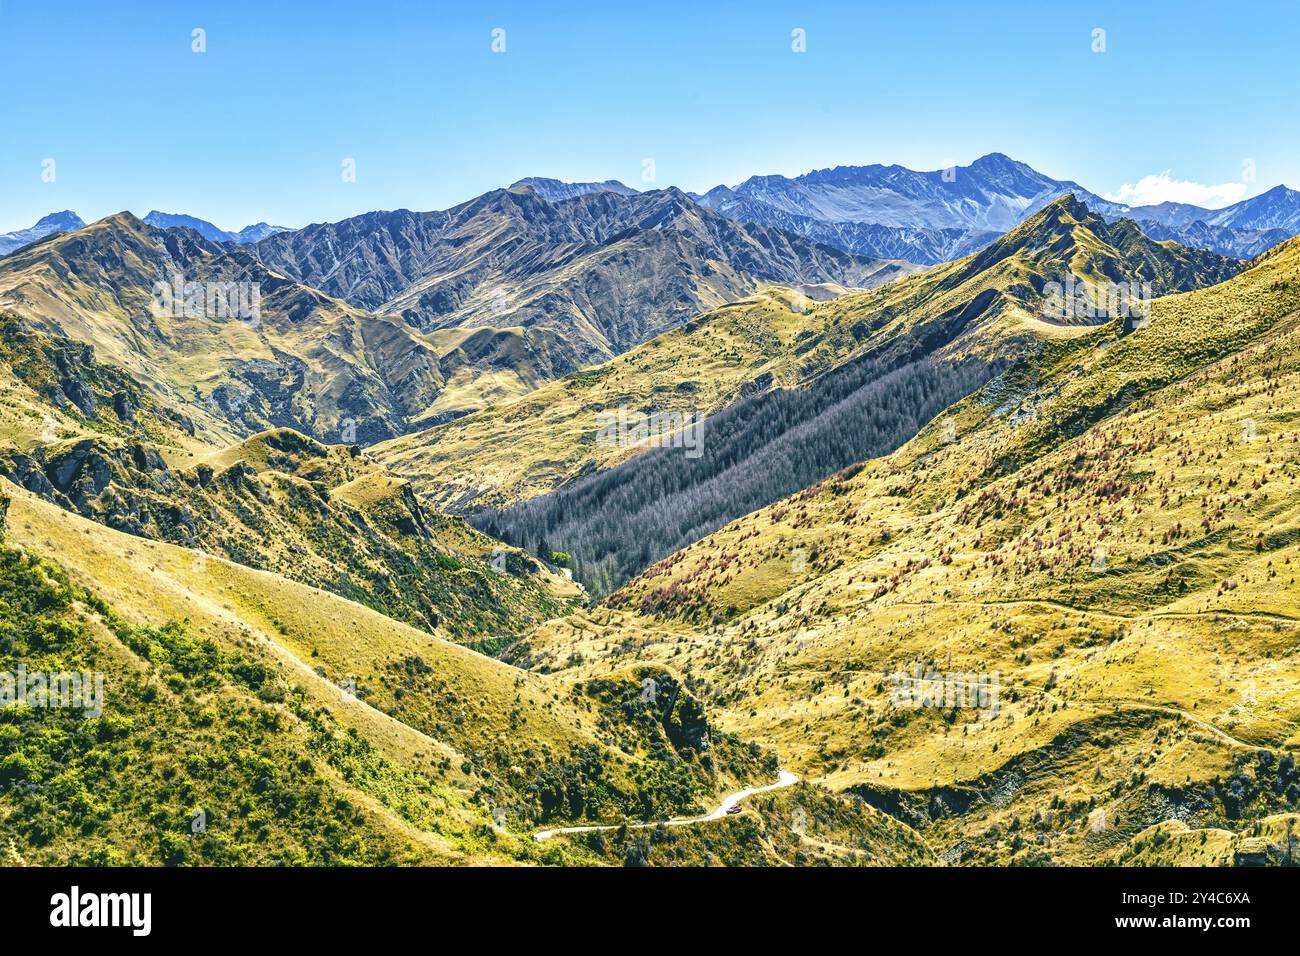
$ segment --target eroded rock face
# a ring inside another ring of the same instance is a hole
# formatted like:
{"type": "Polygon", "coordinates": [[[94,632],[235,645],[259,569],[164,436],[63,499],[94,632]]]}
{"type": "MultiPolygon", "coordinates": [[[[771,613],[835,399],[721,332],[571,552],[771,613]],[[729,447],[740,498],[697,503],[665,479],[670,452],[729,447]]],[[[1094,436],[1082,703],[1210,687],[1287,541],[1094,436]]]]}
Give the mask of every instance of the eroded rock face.
{"type": "Polygon", "coordinates": [[[192,470],[173,471],[155,446],[140,442],[116,442],[101,438],[86,438],[72,442],[41,446],[28,456],[14,449],[0,455],[0,475],[49,501],[123,532],[192,547],[205,533],[210,537],[224,524],[216,498],[253,499],[263,508],[273,502],[272,492],[256,469],[242,460],[217,473],[205,463],[192,470]],[[208,517],[196,520],[196,511],[208,517]]]}
{"type": "MultiPolygon", "coordinates": [[[[111,467],[103,454],[95,448],[96,442],[91,438],[76,443],[71,449],[47,458],[46,471],[54,485],[66,494],[77,484],[84,485],[88,482],[94,489],[95,494],[103,490],[111,479],[111,467]]],[[[41,453],[48,453],[48,449],[41,449],[41,453]]]]}
{"type": "Polygon", "coordinates": [[[136,420],[135,407],[129,394],[125,392],[119,392],[113,396],[112,400],[113,404],[114,412],[123,423],[130,424],[134,424],[136,420]]]}
{"type": "Polygon", "coordinates": [[[65,507],[70,506],[65,497],[54,486],[46,475],[39,462],[29,456],[16,451],[10,451],[0,458],[0,474],[15,484],[43,498],[53,501],[65,507]]]}
{"type": "Polygon", "coordinates": [[[194,541],[196,525],[192,510],[192,491],[199,486],[198,474],[172,472],[155,447],[141,442],[119,443],[100,438],[86,438],[79,441],[41,446],[29,455],[12,448],[0,454],[0,474],[27,490],[58,505],[121,531],[187,545],[194,541]]]}

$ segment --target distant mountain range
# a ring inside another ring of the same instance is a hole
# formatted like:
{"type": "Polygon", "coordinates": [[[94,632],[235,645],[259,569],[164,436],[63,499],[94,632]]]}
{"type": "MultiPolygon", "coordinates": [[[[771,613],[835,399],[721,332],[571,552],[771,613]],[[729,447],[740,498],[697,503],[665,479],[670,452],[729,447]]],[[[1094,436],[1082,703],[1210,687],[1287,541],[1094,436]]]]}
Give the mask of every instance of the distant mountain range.
{"type": "MultiPolygon", "coordinates": [[[[211,223],[191,216],[151,211],[142,221],[160,228],[191,228],[210,241],[243,244],[252,243],[281,232],[290,231],[288,227],[270,225],[263,222],[247,226],[236,232],[225,231],[211,223]]],[[[68,232],[83,228],[86,224],[76,213],[67,210],[45,216],[30,228],[0,235],[0,255],[5,255],[56,232],[68,232]]]]}
{"type": "Polygon", "coordinates": [[[1159,240],[1169,239],[1185,245],[1198,247],[1242,258],[1250,258],[1300,233],[1300,192],[1280,185],[1264,193],[1218,210],[1207,210],[1193,205],[1174,203],[1129,208],[1126,215],[1136,221],[1150,236],[1159,240]]]}
{"type": "Polygon", "coordinates": [[[712,308],[753,293],[766,283],[871,287],[916,270],[911,264],[860,256],[764,225],[738,223],[703,207],[675,187],[642,193],[627,189],[543,186],[550,194],[573,196],[551,201],[532,183],[494,191],[442,212],[378,212],[269,237],[254,245],[255,254],[270,268],[364,310],[401,318],[407,326],[428,334],[455,334],[493,352],[480,358],[487,366],[536,383],[613,357],[712,308]]]}
{"type": "Polygon", "coordinates": [[[700,203],[733,219],[776,226],[843,249],[871,255],[888,248],[893,256],[930,265],[975,252],[1060,196],[1071,193],[1103,215],[1117,214],[1124,208],[1100,198],[1075,183],[1055,180],[996,152],[965,166],[922,173],[894,165],[876,165],[819,170],[791,179],[780,175],[754,176],[734,188],[719,185],[699,198],[700,203]]]}
{"type": "Polygon", "coordinates": [[[733,189],[717,186],[700,199],[703,205],[724,210],[737,203],[757,204],[792,215],[805,216],[828,222],[844,221],[865,222],[893,227],[962,228],[1004,233],[1065,192],[1071,192],[1090,206],[1116,213],[1124,207],[1101,199],[1075,183],[1055,180],[998,152],[980,158],[968,166],[922,173],[894,165],[876,165],[820,170],[792,179],[781,176],[755,176],[733,189]]]}
{"type": "Polygon", "coordinates": [[[160,228],[191,228],[210,241],[244,244],[256,242],[268,236],[291,230],[287,227],[275,226],[262,222],[247,226],[236,232],[225,231],[211,223],[188,215],[164,213],[154,210],[145,216],[142,221],[160,228]]]}
{"type": "MultiPolygon", "coordinates": [[[[849,252],[926,264],[950,261],[979,250],[1057,198],[1071,193],[1106,219],[1131,218],[1151,237],[1247,260],[1300,232],[1300,192],[1281,186],[1218,211],[1180,202],[1134,207],[1104,199],[1075,182],[1054,179],[1000,153],[992,153],[964,167],[922,172],[895,165],[844,166],[815,171],[793,178],[776,175],[753,176],[734,188],[720,185],[703,194],[689,194],[702,205],[736,221],[773,226],[849,252]]],[[[519,181],[552,200],[607,190],[628,194],[636,191],[618,181],[575,183],[536,177],[519,181]]]]}
{"type": "MultiPolygon", "coordinates": [[[[242,279],[263,275],[273,288],[284,277],[336,300],[328,306],[294,293],[303,308],[342,318],[350,310],[383,317],[407,336],[422,369],[414,392],[393,392],[395,354],[366,352],[326,360],[322,380],[353,381],[346,394],[320,393],[313,407],[296,407],[277,392],[263,411],[220,416],[234,435],[269,425],[310,428],[318,436],[332,436],[329,424],[364,414],[370,441],[428,427],[525,393],[587,366],[609,361],[713,308],[783,285],[822,299],[850,290],[876,287],[919,270],[917,263],[941,263],[982,251],[1001,236],[1067,193],[1109,223],[1131,217],[1148,237],[1235,258],[1255,256],[1300,230],[1300,194],[1281,186],[1225,209],[1211,211],[1184,204],[1132,207],[1111,202],[1072,182],[1055,180],[999,153],[952,170],[918,173],[899,166],[842,167],[797,177],[763,176],[695,198],[673,187],[642,192],[617,181],[574,183],[534,177],[439,212],[381,211],[295,230],[259,224],[230,233],[195,217],[153,211],[142,224],[162,231],[145,239],[132,216],[116,223],[122,233],[155,248],[186,234],[246,256],[239,261],[209,260],[242,279]],[[384,383],[368,393],[364,381],[384,383]]],[[[46,216],[33,227],[0,238],[10,258],[23,246],[85,227],[78,215],[67,211],[46,216]]],[[[295,342],[285,353],[327,359],[330,350],[295,342]]],[[[261,391],[266,383],[231,367],[239,389],[261,391]]],[[[176,253],[150,252],[164,274],[176,253]]],[[[153,279],[139,274],[130,283],[142,293],[153,279]]],[[[275,374],[280,382],[296,374],[284,366],[275,374]]],[[[52,310],[67,294],[50,291],[52,310]]],[[[103,281],[121,283],[121,271],[103,281]]]]}
{"type": "Polygon", "coordinates": [[[1300,193],[1282,186],[1218,211],[1184,204],[1132,207],[1107,200],[1070,181],[1055,180],[999,153],[992,153],[964,167],[926,172],[879,165],[818,170],[792,179],[782,176],[754,176],[734,188],[719,186],[698,197],[700,204],[740,221],[771,225],[847,251],[931,264],[956,258],[981,248],[1057,198],[1071,193],[1106,219],[1131,218],[1153,238],[1173,240],[1239,258],[1248,258],[1300,232],[1300,193]]]}
{"type": "MultiPolygon", "coordinates": [[[[722,184],[702,194],[683,194],[723,218],[747,225],[771,227],[855,255],[929,265],[953,260],[980,250],[1054,200],[1070,193],[1106,219],[1132,218],[1149,237],[1247,260],[1300,232],[1300,192],[1282,185],[1222,209],[1212,210],[1182,202],[1132,207],[1106,199],[1071,181],[1054,179],[1000,153],[990,153],[965,166],[921,172],[896,165],[839,166],[793,177],[758,174],[731,188],[722,184]]],[[[209,241],[253,244],[282,233],[341,234],[371,224],[421,217],[420,231],[437,228],[451,216],[480,210],[487,196],[527,191],[551,204],[603,194],[631,198],[675,189],[642,192],[617,180],[572,183],[548,177],[529,177],[440,213],[378,212],[296,230],[260,222],[231,233],[197,217],[152,211],[142,221],[161,228],[192,228],[209,241]]],[[[46,216],[32,228],[0,235],[0,256],[56,231],[68,231],[85,225],[77,215],[67,211],[46,216]]],[[[378,309],[409,282],[391,276],[366,278],[356,293],[365,303],[343,295],[341,283],[332,293],[364,308],[378,309]],[[375,299],[373,285],[391,294],[375,299]]],[[[420,255],[400,264],[401,252],[395,247],[379,270],[407,274],[420,255]]],[[[356,263],[339,262],[344,274],[354,274],[356,263]]],[[[414,308],[428,311],[428,297],[414,308]]]]}

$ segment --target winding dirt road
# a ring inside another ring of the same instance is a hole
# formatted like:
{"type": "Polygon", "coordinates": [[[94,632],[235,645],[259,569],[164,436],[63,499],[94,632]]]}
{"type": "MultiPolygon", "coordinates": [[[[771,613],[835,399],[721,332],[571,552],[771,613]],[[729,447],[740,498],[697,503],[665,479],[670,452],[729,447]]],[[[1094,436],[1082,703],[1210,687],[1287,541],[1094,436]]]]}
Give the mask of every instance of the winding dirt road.
{"type": "MultiPolygon", "coordinates": [[[[626,824],[630,829],[649,828],[661,825],[668,826],[679,826],[690,825],[717,820],[727,815],[730,810],[744,799],[752,795],[789,786],[799,781],[799,776],[785,770],[780,770],[777,782],[765,786],[745,789],[728,795],[716,810],[706,815],[692,818],[683,818],[661,821],[626,824]]],[[[589,825],[587,826],[565,827],[540,831],[535,834],[535,840],[543,841],[559,834],[617,830],[622,825],[589,825]]]]}

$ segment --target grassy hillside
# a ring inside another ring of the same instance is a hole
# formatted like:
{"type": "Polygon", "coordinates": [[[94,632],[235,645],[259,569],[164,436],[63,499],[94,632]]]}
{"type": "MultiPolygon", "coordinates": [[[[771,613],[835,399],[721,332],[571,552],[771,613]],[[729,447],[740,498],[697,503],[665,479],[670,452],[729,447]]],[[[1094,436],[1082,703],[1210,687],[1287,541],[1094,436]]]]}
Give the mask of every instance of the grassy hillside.
{"type": "Polygon", "coordinates": [[[323,440],[372,441],[404,432],[410,423],[429,413],[459,358],[444,371],[438,349],[397,319],[376,317],[267,269],[246,247],[227,249],[186,230],[160,230],[122,212],[74,232],[53,236],[7,257],[0,264],[0,305],[21,317],[25,330],[61,336],[93,348],[96,360],[127,373],[153,393],[154,400],[189,417],[199,438],[215,445],[274,426],[291,427],[323,440]],[[210,286],[234,283],[258,289],[257,315],[223,314],[207,296],[210,286]],[[154,284],[178,278],[205,293],[193,303],[174,300],[175,310],[159,302],[154,284]]]}
{"type": "Polygon", "coordinates": [[[289,429],[272,430],[215,450],[201,442],[188,415],[171,411],[124,371],[97,361],[91,347],[27,328],[19,317],[0,313],[0,474],[50,501],[116,529],[191,548],[197,561],[210,554],[269,570],[342,595],[423,629],[438,628],[490,652],[583,597],[579,588],[530,557],[474,531],[461,520],[437,513],[415,495],[408,483],[383,471],[353,446],[325,446],[289,429]]]}
{"type": "Polygon", "coordinates": [[[334,592],[426,630],[444,629],[460,641],[495,646],[509,641],[583,597],[579,589],[532,558],[477,533],[458,518],[449,518],[423,504],[407,483],[383,472],[351,446],[324,446],[288,429],[266,432],[225,449],[201,452],[91,436],[42,444],[27,454],[14,450],[0,454],[0,472],[45,498],[118,530],[190,548],[197,562],[212,554],[334,592]]]}
{"type": "Polygon", "coordinates": [[[96,865],[153,864],[363,864],[453,862],[461,855],[449,843],[411,824],[444,816],[450,803],[444,788],[434,789],[421,775],[403,772],[362,742],[349,737],[332,717],[283,683],[261,662],[237,652],[222,652],[181,624],[155,628],[127,625],[91,595],[72,586],[59,566],[7,548],[0,556],[0,591],[3,595],[4,658],[54,670],[74,669],[101,672],[112,707],[96,718],[59,710],[7,709],[0,724],[0,832],[8,863],[96,865]],[[401,795],[401,814],[394,812],[346,778],[364,774],[401,795]]]}
{"type": "Polygon", "coordinates": [[[751,392],[771,386],[789,386],[827,367],[835,355],[827,348],[816,348],[832,315],[811,298],[787,289],[773,287],[758,295],[736,301],[704,314],[608,363],[545,384],[517,400],[498,404],[475,414],[373,446],[369,452],[387,468],[410,479],[420,491],[441,506],[458,509],[506,504],[540,495],[585,472],[610,467],[646,449],[596,445],[597,413],[622,407],[637,411],[654,409],[707,416],[751,392]]]}
{"type": "Polygon", "coordinates": [[[453,378],[424,359],[497,347],[458,330],[422,335],[274,277],[264,326],[217,329],[205,320],[160,321],[141,306],[151,268],[180,260],[228,277],[264,267],[122,217],[34,246],[0,268],[0,298],[19,311],[0,317],[0,486],[10,500],[0,558],[0,672],[83,670],[104,675],[103,713],[36,707],[0,708],[0,851],[13,863],[963,864],[1288,862],[1299,799],[1300,701],[1295,407],[1300,399],[1300,243],[1283,244],[1236,276],[1238,263],[1150,241],[1126,223],[1107,225],[1065,198],[978,255],[878,289],[813,303],[779,287],[707,314],[604,365],[543,386],[527,397],[373,449],[323,444],[286,424],[329,437],[356,408],[373,417],[365,440],[429,417],[453,378]],[[600,527],[624,574],[685,543],[593,609],[566,577],[429,506],[422,491],[457,509],[521,502],[564,520],[542,522],[551,548],[566,548],[563,528],[600,527]],[[713,414],[702,478],[661,466],[661,452],[596,445],[595,414],[621,406],[713,414]],[[1109,314],[1057,322],[1042,308],[1050,283],[1066,273],[1089,288],[1140,280],[1160,292],[1147,323],[1109,314]],[[989,699],[918,706],[899,698],[900,673],[975,680],[989,699]],[[680,827],[621,827],[707,812],[729,791],[770,782],[780,767],[806,782],[752,798],[723,819],[680,827]],[[590,822],[618,829],[533,840],[535,830],[590,822]]]}
{"type": "Polygon", "coordinates": [[[1058,288],[1162,288],[1186,288],[1210,283],[1238,267],[1227,259],[1153,243],[1126,222],[1110,226],[1067,197],[1053,204],[977,256],[865,295],[843,297],[823,305],[793,344],[795,355],[816,348],[823,361],[809,363],[815,371],[789,388],[754,387],[751,394],[703,421],[694,454],[673,447],[648,450],[608,470],[589,470],[548,495],[478,516],[475,523],[494,535],[539,553],[555,548],[571,555],[575,576],[593,592],[602,595],[653,563],[746,513],[795,492],[855,462],[893,451],[945,407],[974,391],[1014,361],[1037,356],[1120,317],[1128,328],[1141,317],[1124,315],[1117,295],[1105,314],[1059,318],[1058,288]]]}
{"type": "Polygon", "coordinates": [[[1282,245],[1228,283],[1155,301],[1149,326],[1131,331],[1118,319],[1036,353],[945,414],[893,455],[852,468],[739,520],[653,567],[610,599],[611,608],[553,623],[515,653],[537,669],[598,673],[630,656],[671,666],[698,695],[722,711],[722,724],[777,750],[784,764],[836,790],[854,792],[916,826],[945,858],[958,862],[1136,862],[1138,834],[1167,819],[1246,836],[1256,820],[1293,810],[1300,794],[1292,751],[1300,744],[1299,597],[1292,569],[1299,560],[1291,411],[1300,397],[1300,244],[1282,245]],[[891,677],[919,666],[923,673],[997,675],[998,708],[899,704],[891,677]]]}
{"type": "Polygon", "coordinates": [[[699,812],[726,791],[770,776],[770,758],[712,728],[699,705],[665,678],[657,711],[640,704],[641,675],[578,684],[526,674],[330,594],[217,558],[195,566],[187,550],[120,534],[8,486],[12,495],[0,582],[0,671],[93,669],[104,674],[103,713],[88,719],[80,711],[23,707],[0,710],[0,774],[0,843],[28,862],[241,862],[350,863],[508,860],[562,862],[586,851],[531,840],[530,832],[543,823],[652,819],[699,812]],[[189,828],[198,809],[206,815],[202,837],[189,828]]]}

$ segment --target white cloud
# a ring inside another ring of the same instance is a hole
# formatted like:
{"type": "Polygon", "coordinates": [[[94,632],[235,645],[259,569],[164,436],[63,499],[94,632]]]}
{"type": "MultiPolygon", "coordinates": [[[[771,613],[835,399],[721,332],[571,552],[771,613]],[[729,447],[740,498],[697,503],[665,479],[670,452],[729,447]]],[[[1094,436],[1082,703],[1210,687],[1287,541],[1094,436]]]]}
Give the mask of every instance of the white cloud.
{"type": "Polygon", "coordinates": [[[1133,206],[1153,205],[1169,201],[1196,205],[1208,208],[1221,208],[1243,199],[1248,188],[1246,184],[1237,182],[1209,185],[1188,181],[1171,179],[1169,169],[1161,173],[1144,177],[1135,184],[1125,184],[1113,193],[1104,193],[1103,197],[1108,200],[1133,206]]]}

